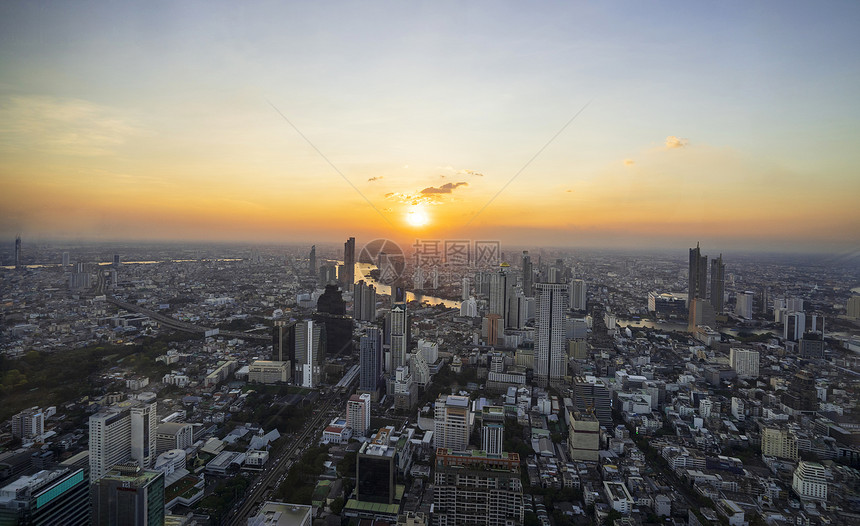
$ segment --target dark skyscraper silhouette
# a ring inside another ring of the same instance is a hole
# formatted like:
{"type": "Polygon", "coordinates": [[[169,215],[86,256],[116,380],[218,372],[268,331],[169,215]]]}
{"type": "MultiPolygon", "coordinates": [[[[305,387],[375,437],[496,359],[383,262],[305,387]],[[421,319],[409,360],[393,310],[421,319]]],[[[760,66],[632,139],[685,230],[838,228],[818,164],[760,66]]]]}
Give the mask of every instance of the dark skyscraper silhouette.
{"type": "Polygon", "coordinates": [[[14,260],[15,268],[21,268],[21,239],[20,235],[17,235],[15,241],[15,245],[14,260]]]}
{"type": "Polygon", "coordinates": [[[702,256],[699,245],[697,242],[697,247],[689,250],[689,273],[688,277],[689,281],[688,292],[688,307],[692,302],[694,298],[706,298],[707,274],[707,256],[702,256]]]}
{"type": "Polygon", "coordinates": [[[522,256],[521,271],[522,269],[522,286],[525,296],[529,297],[533,297],[533,265],[528,251],[523,251],[522,256]]]}
{"type": "Polygon", "coordinates": [[[354,269],[356,260],[355,259],[355,237],[351,237],[344,243],[344,275],[341,280],[341,281],[346,287],[351,288],[354,283],[354,269]]]}
{"type": "Polygon", "coordinates": [[[296,328],[296,322],[291,320],[276,320],[272,332],[272,343],[273,349],[272,356],[272,360],[283,361],[289,361],[295,365],[295,350],[296,328]]]}
{"type": "Polygon", "coordinates": [[[710,297],[710,302],[715,312],[719,313],[724,311],[724,298],[725,276],[725,265],[722,260],[722,254],[711,262],[711,274],[710,297]]]}
{"type": "Polygon", "coordinates": [[[316,276],[316,252],[315,245],[312,245],[309,255],[309,275],[316,276]]]}
{"type": "Polygon", "coordinates": [[[314,321],[325,325],[327,352],[332,355],[352,353],[352,337],[353,321],[351,317],[346,315],[346,307],[340,291],[336,285],[327,285],[325,291],[320,297],[317,304],[317,311],[312,317],[314,321]]]}

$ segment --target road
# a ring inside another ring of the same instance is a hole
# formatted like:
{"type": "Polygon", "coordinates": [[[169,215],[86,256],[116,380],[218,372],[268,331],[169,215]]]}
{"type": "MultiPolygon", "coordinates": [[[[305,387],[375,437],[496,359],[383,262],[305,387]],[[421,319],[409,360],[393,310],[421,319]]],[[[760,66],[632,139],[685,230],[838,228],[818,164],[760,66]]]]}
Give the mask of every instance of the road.
{"type": "Polygon", "coordinates": [[[319,434],[328,422],[329,417],[328,413],[332,406],[342,401],[342,397],[330,396],[318,409],[314,416],[305,425],[301,433],[292,440],[290,444],[283,450],[278,458],[271,461],[270,468],[263,472],[249,490],[247,496],[238,508],[230,511],[222,522],[224,524],[245,524],[256,507],[264,501],[268,494],[275,490],[282,476],[286,475],[293,463],[290,459],[305,445],[319,434]]]}

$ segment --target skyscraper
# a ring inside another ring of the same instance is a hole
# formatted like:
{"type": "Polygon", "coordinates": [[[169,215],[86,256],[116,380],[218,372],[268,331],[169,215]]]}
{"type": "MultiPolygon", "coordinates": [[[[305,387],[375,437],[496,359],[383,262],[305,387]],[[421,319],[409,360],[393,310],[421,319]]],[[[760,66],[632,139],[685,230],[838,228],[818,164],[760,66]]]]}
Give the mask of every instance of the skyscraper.
{"type": "Polygon", "coordinates": [[[570,284],[570,309],[578,311],[582,311],[586,310],[586,301],[587,303],[586,291],[587,287],[586,282],[580,279],[573,279],[570,284]]]}
{"type": "Polygon", "coordinates": [[[499,314],[505,322],[507,317],[508,298],[511,288],[510,277],[508,273],[509,264],[502,263],[499,271],[490,275],[489,302],[489,314],[499,314]]]}
{"type": "Polygon", "coordinates": [[[450,395],[440,395],[435,403],[434,414],[434,440],[437,448],[446,448],[456,451],[464,451],[468,445],[470,433],[470,401],[468,396],[450,395]]]}
{"type": "Polygon", "coordinates": [[[316,256],[316,252],[315,245],[312,245],[309,254],[309,259],[308,272],[310,276],[316,276],[317,268],[316,256]]]}
{"type": "Polygon", "coordinates": [[[326,345],[326,337],[324,324],[317,323],[312,320],[304,320],[296,324],[295,351],[295,378],[300,381],[303,387],[315,387],[319,384],[322,373],[322,367],[325,363],[326,345]]]}
{"type": "Polygon", "coordinates": [[[279,361],[290,361],[293,366],[295,363],[295,346],[296,324],[294,321],[276,320],[272,329],[273,341],[273,345],[272,360],[279,361]]]}
{"type": "Polygon", "coordinates": [[[533,294],[533,285],[534,281],[533,274],[533,265],[528,251],[523,251],[521,264],[522,276],[522,284],[523,292],[527,297],[531,297],[533,294]]]}
{"type": "Polygon", "coordinates": [[[689,250],[688,298],[688,306],[691,304],[693,299],[698,297],[701,298],[706,298],[707,272],[707,256],[702,256],[699,245],[697,242],[697,247],[689,250]]]}
{"type": "Polygon", "coordinates": [[[501,455],[503,450],[504,430],[504,425],[500,423],[492,422],[483,423],[482,432],[482,450],[491,455],[501,455]]]}
{"type": "Polygon", "coordinates": [[[517,287],[513,293],[509,295],[508,316],[506,326],[515,329],[520,329],[524,328],[529,317],[528,299],[523,290],[517,287]]]}
{"type": "Polygon", "coordinates": [[[21,244],[22,244],[20,235],[17,235],[15,239],[14,259],[15,269],[21,268],[22,263],[21,256],[22,256],[21,251],[21,244]]]}
{"type": "Polygon", "coordinates": [[[754,293],[749,291],[739,292],[736,296],[735,314],[745,319],[753,319],[753,301],[754,293]]]}
{"type": "Polygon", "coordinates": [[[716,313],[723,313],[724,305],[725,275],[725,266],[721,255],[716,259],[712,260],[711,265],[711,277],[710,300],[711,305],[716,313]]]}
{"type": "Polygon", "coordinates": [[[378,398],[378,393],[380,381],[383,371],[382,335],[380,330],[375,327],[369,327],[365,335],[360,338],[360,350],[359,393],[369,393],[375,402],[378,398]]]}
{"type": "Polygon", "coordinates": [[[565,344],[565,313],[568,308],[568,286],[564,284],[539,283],[535,285],[536,291],[536,309],[534,370],[535,378],[539,384],[546,385],[547,382],[555,382],[563,379],[567,371],[567,362],[565,344]]]}
{"type": "Polygon", "coordinates": [[[138,465],[117,465],[92,486],[93,508],[92,525],[105,525],[154,526],[163,524],[165,516],[165,488],[163,472],[143,470],[138,465]]]}
{"type": "Polygon", "coordinates": [[[366,284],[364,280],[360,280],[354,285],[353,292],[353,316],[356,321],[371,321],[375,320],[377,315],[376,308],[376,288],[372,285],[366,284]]]}
{"type": "Polygon", "coordinates": [[[347,426],[351,427],[356,436],[364,436],[369,431],[370,425],[370,412],[371,396],[367,393],[361,394],[353,394],[347,402],[346,415],[347,426]]]}
{"type": "Polygon", "coordinates": [[[405,365],[409,347],[409,324],[406,303],[395,303],[389,313],[387,320],[386,329],[389,333],[390,337],[391,361],[391,367],[390,372],[393,376],[394,371],[399,367],[405,365]]]}
{"type": "Polygon", "coordinates": [[[351,287],[354,282],[355,262],[355,237],[351,237],[344,243],[344,263],[345,271],[343,279],[340,281],[347,287],[351,287]]]}
{"type": "Polygon", "coordinates": [[[323,324],[326,335],[326,353],[332,356],[352,353],[352,343],[353,321],[352,317],[346,315],[346,305],[341,292],[336,285],[327,285],[324,292],[319,298],[317,304],[317,312],[313,313],[312,317],[315,322],[323,324]]]}
{"type": "Polygon", "coordinates": [[[149,467],[155,458],[157,447],[156,427],[157,423],[155,402],[147,403],[135,401],[103,410],[89,417],[89,446],[90,476],[93,483],[115,465],[133,459],[143,468],[149,467]]]}

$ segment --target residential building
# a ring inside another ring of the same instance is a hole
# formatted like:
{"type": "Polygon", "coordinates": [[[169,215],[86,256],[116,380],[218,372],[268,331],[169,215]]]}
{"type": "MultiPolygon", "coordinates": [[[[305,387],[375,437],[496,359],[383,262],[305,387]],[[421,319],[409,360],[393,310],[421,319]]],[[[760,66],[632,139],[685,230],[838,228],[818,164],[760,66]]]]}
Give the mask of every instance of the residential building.
{"type": "Polygon", "coordinates": [[[567,357],[565,335],[565,313],[568,308],[568,286],[561,284],[539,283],[535,285],[536,291],[535,355],[534,371],[535,379],[538,384],[545,385],[562,381],[567,373],[567,357]]]}
{"type": "Polygon", "coordinates": [[[367,393],[362,394],[353,394],[347,402],[346,415],[346,425],[352,428],[354,435],[359,436],[364,436],[370,430],[370,414],[371,396],[367,393]]]}
{"type": "Polygon", "coordinates": [[[435,403],[434,422],[434,440],[437,448],[445,448],[455,451],[465,450],[468,445],[471,428],[471,414],[469,397],[456,395],[441,395],[435,403]]]}
{"type": "Polygon", "coordinates": [[[818,463],[800,460],[793,474],[792,481],[792,489],[803,499],[815,500],[826,502],[828,493],[824,466],[818,463]]]}

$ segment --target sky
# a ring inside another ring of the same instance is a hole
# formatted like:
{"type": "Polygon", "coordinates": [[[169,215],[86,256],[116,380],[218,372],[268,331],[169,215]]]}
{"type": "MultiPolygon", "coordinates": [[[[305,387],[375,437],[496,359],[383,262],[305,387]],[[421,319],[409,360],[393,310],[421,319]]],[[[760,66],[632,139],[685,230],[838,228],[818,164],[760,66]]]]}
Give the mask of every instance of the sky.
{"type": "Polygon", "coordinates": [[[5,2],[0,10],[0,237],[30,240],[174,240],[275,242],[389,239],[494,239],[521,246],[688,247],[699,241],[710,250],[751,249],[856,253],[860,248],[860,46],[860,2],[723,2],[718,4],[665,2],[150,2],[5,2]]]}

